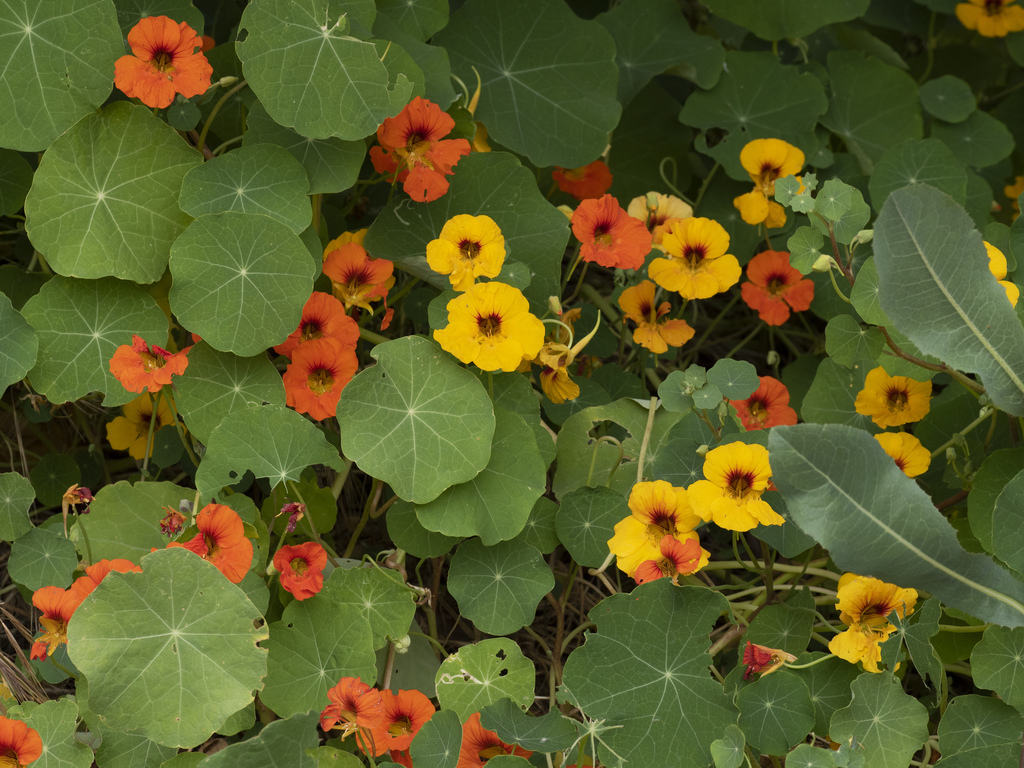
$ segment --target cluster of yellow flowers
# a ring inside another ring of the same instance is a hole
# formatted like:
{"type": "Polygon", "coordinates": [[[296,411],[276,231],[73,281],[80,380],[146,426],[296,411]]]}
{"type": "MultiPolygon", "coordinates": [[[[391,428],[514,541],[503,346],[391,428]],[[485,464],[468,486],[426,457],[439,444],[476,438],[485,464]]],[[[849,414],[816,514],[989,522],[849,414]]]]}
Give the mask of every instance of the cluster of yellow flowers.
{"type": "Polygon", "coordinates": [[[838,583],[837,608],[841,613],[840,619],[848,628],[830,641],[829,650],[835,655],[852,663],[863,662],[865,671],[880,672],[878,664],[881,660],[880,644],[886,641],[896,628],[887,618],[894,612],[902,619],[912,613],[918,596],[914,589],[900,587],[869,577],[846,572],[838,583]]]}

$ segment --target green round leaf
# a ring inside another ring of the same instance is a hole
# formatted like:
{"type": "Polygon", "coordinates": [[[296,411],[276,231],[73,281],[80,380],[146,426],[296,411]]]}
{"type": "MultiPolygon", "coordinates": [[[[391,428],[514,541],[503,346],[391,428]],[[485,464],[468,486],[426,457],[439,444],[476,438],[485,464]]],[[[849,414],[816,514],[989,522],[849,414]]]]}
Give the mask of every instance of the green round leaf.
{"type": "Polygon", "coordinates": [[[802,226],[797,229],[787,242],[787,247],[790,252],[791,265],[805,275],[811,272],[812,266],[822,254],[822,248],[824,244],[824,238],[820,232],[809,226],[802,226]]]}
{"type": "Polygon", "coordinates": [[[350,36],[351,18],[342,10],[323,0],[268,0],[247,6],[239,24],[239,40],[236,51],[250,86],[274,120],[312,138],[323,139],[333,136],[348,140],[358,140],[373,133],[386,117],[397,114],[411,94],[412,84],[401,74],[393,86],[389,86],[389,73],[372,44],[350,36]]]}
{"type": "Polygon", "coordinates": [[[0,391],[22,379],[25,375],[36,363],[39,343],[36,333],[20,313],[12,305],[10,300],[6,295],[0,294],[0,391]]]}
{"type": "Polygon", "coordinates": [[[578,18],[567,5],[539,0],[521,0],[515,4],[470,0],[451,16],[448,26],[432,40],[448,50],[453,72],[467,82],[475,81],[472,66],[479,70],[485,96],[474,116],[485,124],[494,141],[528,157],[537,167],[558,165],[569,168],[579,167],[601,156],[622,109],[615,97],[618,70],[615,64],[615,43],[600,24],[578,18]]]}
{"type": "Polygon", "coordinates": [[[238,587],[230,583],[213,565],[183,548],[156,551],[142,559],[143,573],[111,573],[78,608],[69,627],[69,652],[74,663],[90,681],[89,704],[111,729],[136,731],[162,744],[190,748],[202,743],[229,716],[250,702],[266,673],[266,652],[255,644],[268,637],[259,613],[238,587]]]}
{"type": "Polygon", "coordinates": [[[10,708],[9,714],[11,718],[21,720],[38,732],[43,745],[43,755],[38,762],[32,763],[40,768],[89,768],[93,763],[93,754],[90,748],[75,738],[77,721],[79,710],[74,701],[68,698],[52,700],[39,704],[29,702],[10,708]]]}
{"type": "Polygon", "coordinates": [[[308,753],[319,745],[319,733],[318,729],[319,711],[304,711],[270,723],[252,738],[232,744],[201,761],[202,768],[235,768],[243,765],[247,768],[278,768],[287,755],[289,768],[317,768],[319,762],[308,753]]]}
{"type": "Polygon", "coordinates": [[[164,15],[179,23],[185,20],[200,36],[204,31],[204,19],[202,13],[194,6],[190,0],[113,0],[117,11],[117,18],[124,36],[143,18],[164,15]]]}
{"type": "Polygon", "coordinates": [[[976,109],[977,101],[970,85],[963,80],[952,75],[945,75],[931,80],[920,86],[919,92],[922,105],[929,114],[948,123],[958,123],[968,118],[976,109]]]}
{"type": "MultiPolygon", "coordinates": [[[[745,750],[746,740],[743,732],[736,724],[730,724],[725,729],[725,733],[723,737],[712,742],[710,749],[714,762],[715,768],[741,768],[745,760],[745,750]]],[[[833,768],[832,764],[826,768],[833,768]]],[[[787,760],[791,759],[787,755],[787,760]]]]}
{"type": "Polygon", "coordinates": [[[835,768],[836,764],[833,758],[834,752],[828,748],[817,747],[807,744],[801,744],[786,756],[787,765],[791,765],[794,768],[835,768]]]}
{"type": "Polygon", "coordinates": [[[101,105],[111,93],[114,61],[125,52],[113,5],[107,0],[49,0],[43,4],[30,0],[10,0],[0,18],[0,38],[5,41],[0,89],[4,95],[0,102],[0,146],[23,151],[43,151],[60,135],[82,117],[101,105]]]}
{"type": "MultiPolygon", "coordinates": [[[[848,705],[852,698],[850,684],[861,674],[860,667],[833,656],[805,669],[792,671],[804,681],[810,692],[810,696],[815,708],[816,721],[814,729],[816,733],[828,733],[830,718],[835,711],[848,705]]],[[[826,655],[822,653],[799,655],[797,663],[803,664],[820,659],[826,655]]]]}
{"type": "Polygon", "coordinates": [[[442,662],[435,681],[438,699],[443,709],[454,711],[462,721],[467,720],[472,714],[505,697],[524,707],[532,704],[534,697],[534,663],[524,656],[516,642],[507,638],[495,638],[464,646],[442,662]]]}
{"type": "Polygon", "coordinates": [[[189,353],[189,364],[185,374],[176,380],[177,404],[190,431],[201,441],[208,442],[210,433],[227,415],[254,405],[272,404],[284,406],[285,400],[284,386],[279,372],[264,354],[243,358],[229,352],[221,352],[201,341],[189,353]]]}
{"type": "Polygon", "coordinates": [[[914,754],[928,738],[928,713],[923,704],[904,692],[899,681],[889,674],[862,674],[852,683],[853,699],[851,704],[833,714],[830,725],[829,737],[843,743],[853,739],[863,747],[866,765],[901,766],[908,764],[914,754]]]}
{"type": "Polygon", "coordinates": [[[171,308],[185,327],[198,334],[214,348],[247,357],[280,343],[298,326],[304,304],[312,292],[313,267],[306,248],[298,236],[285,225],[266,216],[229,212],[203,217],[193,222],[175,242],[171,250],[170,267],[173,279],[169,297],[171,308]]]}
{"type": "Polygon", "coordinates": [[[33,527],[29,515],[30,508],[35,496],[35,491],[30,481],[16,472],[0,473],[0,540],[11,542],[29,531],[33,527]]]}
{"type": "Polygon", "coordinates": [[[1016,627],[1012,629],[1000,626],[993,626],[986,630],[982,639],[974,648],[971,654],[971,663],[975,684],[981,688],[995,691],[1007,703],[1014,707],[1019,711],[1024,710],[1024,650],[1024,628],[1016,627]]]}
{"type": "Polygon", "coordinates": [[[473,622],[481,630],[492,635],[510,634],[533,622],[538,603],[555,587],[554,576],[539,551],[530,545],[517,541],[504,541],[487,547],[474,538],[462,543],[453,557],[448,577],[448,589],[457,601],[462,615],[473,622]]]}
{"type": "Polygon", "coordinates": [[[767,41],[776,41],[791,38],[803,38],[824,26],[858,18],[866,12],[869,4],[868,0],[709,0],[705,4],[713,13],[729,21],[747,28],[757,36],[767,41]]]}
{"type": "Polygon", "coordinates": [[[2,149],[0,153],[0,215],[7,216],[17,213],[24,206],[24,201],[32,182],[33,176],[33,169],[28,163],[18,152],[2,149]]]}
{"type": "Polygon", "coordinates": [[[968,514],[971,530],[987,552],[994,552],[993,531],[993,518],[995,505],[1007,482],[1017,475],[1024,463],[1024,448],[998,450],[987,456],[973,479],[972,490],[968,498],[968,514]]]}
{"type": "Polygon", "coordinates": [[[856,276],[856,282],[850,293],[850,297],[852,305],[863,322],[873,325],[892,325],[887,316],[881,308],[878,289],[879,279],[874,257],[867,258],[856,276]]]}
{"type": "Polygon", "coordinates": [[[415,765],[425,768],[456,768],[462,742],[462,726],[459,716],[452,710],[446,709],[437,712],[423,727],[412,743],[410,753],[415,765]]]}
{"type": "Polygon", "coordinates": [[[79,483],[81,476],[81,471],[78,465],[71,456],[63,453],[49,453],[40,458],[30,472],[30,478],[38,499],[43,506],[55,507],[60,505],[65,491],[73,485],[79,483]]]}
{"type": "Polygon", "coordinates": [[[117,102],[84,118],[54,142],[41,161],[25,204],[27,232],[32,242],[57,274],[85,278],[112,276],[140,283],[153,283],[165,272],[171,245],[191,219],[178,208],[178,195],[185,172],[201,163],[201,155],[183,142],[179,135],[145,107],[117,102]]]}
{"type": "Polygon", "coordinates": [[[309,184],[304,168],[286,149],[272,144],[251,144],[226,153],[194,168],[186,174],[182,183],[179,205],[183,211],[194,217],[231,211],[266,215],[286,225],[298,235],[310,225],[311,208],[308,196],[309,184]]]}
{"type": "MultiPolygon", "coordinates": [[[[854,187],[847,187],[850,195],[850,205],[840,217],[832,221],[834,234],[837,242],[844,244],[850,244],[855,236],[865,227],[871,216],[871,209],[864,200],[863,195],[860,190],[854,187]]],[[[810,219],[814,227],[827,236],[828,230],[825,224],[818,217],[814,216],[810,219]]]]}
{"type": "Polygon", "coordinates": [[[79,398],[94,391],[105,391],[104,406],[122,405],[138,396],[128,391],[109,371],[109,363],[118,346],[132,343],[132,335],[137,334],[151,343],[166,343],[167,319],[152,297],[136,285],[110,278],[94,281],[86,281],[54,276],[23,307],[22,314],[38,333],[39,349],[36,366],[28,373],[34,388],[56,404],[79,398]]]}
{"type": "Polygon", "coordinates": [[[814,606],[813,597],[808,589],[790,590],[787,603],[771,604],[764,608],[751,623],[744,639],[756,644],[780,649],[798,656],[806,650],[811,637],[812,626],[814,622],[814,606]]]}
{"type": "Polygon", "coordinates": [[[814,708],[806,685],[794,674],[779,670],[740,689],[737,695],[737,704],[740,711],[739,724],[750,744],[762,752],[767,754],[782,755],[804,738],[814,725],[814,708]]]}
{"type": "Polygon", "coordinates": [[[473,479],[488,463],[494,431],[494,417],[491,403],[480,381],[431,342],[420,337],[407,337],[377,345],[370,353],[379,363],[357,374],[346,387],[337,409],[342,449],[365,472],[388,483],[401,498],[421,504],[437,498],[447,487],[473,479]]]}
{"type": "MultiPolygon", "coordinates": [[[[1014,757],[1019,759],[1021,734],[1024,729],[1024,719],[1019,711],[996,698],[971,694],[962,694],[951,699],[948,707],[938,726],[939,745],[943,755],[950,755],[962,752],[1010,745],[1015,751],[1014,757]]],[[[994,764],[1009,765],[1006,761],[994,764]]]]}
{"type": "Polygon", "coordinates": [[[516,538],[534,547],[544,554],[548,554],[554,550],[560,542],[556,533],[556,514],[559,508],[557,503],[543,496],[538,499],[530,513],[527,523],[523,530],[516,538]]]}
{"type": "Polygon", "coordinates": [[[261,645],[269,652],[265,685],[260,695],[261,701],[282,718],[313,710],[321,711],[328,703],[327,691],[343,677],[358,677],[369,683],[376,677],[375,658],[372,647],[370,626],[361,612],[354,605],[341,608],[322,593],[301,601],[295,600],[285,608],[281,620],[270,625],[270,637],[261,645]]]}
{"type": "Polygon", "coordinates": [[[395,546],[404,550],[413,556],[421,558],[438,557],[447,554],[458,541],[459,537],[448,536],[424,528],[417,518],[414,504],[400,500],[388,509],[386,519],[388,534],[395,546]]]}
{"type": "Polygon", "coordinates": [[[759,386],[759,378],[755,367],[750,362],[727,359],[718,360],[707,372],[707,379],[708,383],[718,388],[723,396],[732,400],[742,400],[749,397],[759,386]]]}
{"type": "Polygon", "coordinates": [[[851,315],[843,314],[831,319],[828,323],[825,330],[827,353],[834,362],[848,368],[858,361],[877,359],[885,345],[884,337],[878,329],[870,326],[865,328],[851,315]]]}
{"type": "Polygon", "coordinates": [[[426,41],[447,25],[449,16],[448,9],[448,0],[420,0],[411,4],[406,0],[377,0],[377,16],[374,22],[374,34],[387,39],[391,33],[398,32],[408,35],[420,41],[426,41]]]}
{"type": "Polygon", "coordinates": [[[216,495],[222,488],[239,482],[248,469],[258,478],[269,478],[274,485],[287,480],[298,482],[304,468],[317,464],[324,464],[341,471],[342,463],[336,449],[328,443],[323,433],[312,423],[294,411],[279,405],[255,406],[228,414],[211,433],[204,458],[196,475],[196,484],[204,499],[216,495]]]}
{"type": "Polygon", "coordinates": [[[1024,569],[1024,531],[1021,526],[1020,511],[1024,506],[1024,471],[1022,471],[1008,481],[998,497],[994,506],[992,518],[992,541],[995,555],[1020,574],[1024,569]]]}
{"type": "Polygon", "coordinates": [[[88,682],[83,676],[76,681],[75,698],[81,718],[88,727],[89,733],[98,737],[92,745],[96,751],[95,761],[106,768],[157,768],[176,754],[176,748],[160,745],[144,736],[108,729],[89,707],[88,700],[88,682]]]}
{"type": "MultiPolygon", "coordinates": [[[[83,527],[88,535],[93,559],[105,559],[124,558],[137,563],[154,548],[163,548],[169,540],[160,530],[159,522],[167,513],[166,506],[177,511],[182,500],[194,501],[195,491],[166,482],[138,482],[133,485],[125,481],[101,487],[96,494],[88,516],[79,519],[75,525],[83,527]]],[[[83,538],[79,533],[77,537],[85,551],[83,538]]]]}
{"type": "Polygon", "coordinates": [[[374,649],[382,647],[388,638],[396,639],[406,635],[415,612],[414,592],[402,582],[396,572],[387,569],[358,567],[354,568],[336,568],[326,582],[322,591],[325,598],[330,600],[338,611],[356,610],[368,621],[372,634],[372,645],[374,649]]]}
{"type": "Polygon", "coordinates": [[[947,145],[963,164],[977,168],[983,168],[994,165],[1010,156],[1015,144],[1013,136],[1004,123],[983,111],[974,111],[965,121],[953,124],[936,121],[932,124],[931,136],[947,145]]]}
{"type": "Polygon", "coordinates": [[[555,518],[555,529],[559,539],[576,562],[584,567],[599,568],[609,555],[608,542],[614,535],[614,526],[631,514],[625,497],[616,491],[604,486],[583,486],[564,495],[555,518]]]}
{"type": "Polygon", "coordinates": [[[803,401],[800,415],[806,422],[825,424],[847,424],[872,433],[879,431],[869,417],[857,413],[854,406],[857,394],[863,389],[867,371],[866,366],[862,365],[850,369],[846,368],[829,358],[824,358],[819,364],[813,381],[803,401]]]}
{"type": "Polygon", "coordinates": [[[550,711],[544,715],[535,717],[524,712],[521,707],[508,699],[502,699],[481,710],[481,725],[486,729],[495,731],[505,743],[516,744],[527,750],[547,753],[566,749],[576,741],[579,723],[556,710],[550,711]]]}
{"type": "Polygon", "coordinates": [[[478,536],[487,546],[516,537],[524,528],[534,504],[545,490],[546,470],[535,443],[533,433],[520,415],[494,406],[495,425],[489,460],[486,467],[473,479],[447,489],[432,501],[416,507],[417,518],[425,528],[458,537],[478,536]]]}
{"type": "Polygon", "coordinates": [[[8,572],[14,581],[33,591],[45,586],[69,587],[73,580],[72,575],[78,564],[78,558],[73,541],[64,537],[60,526],[52,526],[48,528],[33,528],[13,542],[8,563],[8,572]]]}

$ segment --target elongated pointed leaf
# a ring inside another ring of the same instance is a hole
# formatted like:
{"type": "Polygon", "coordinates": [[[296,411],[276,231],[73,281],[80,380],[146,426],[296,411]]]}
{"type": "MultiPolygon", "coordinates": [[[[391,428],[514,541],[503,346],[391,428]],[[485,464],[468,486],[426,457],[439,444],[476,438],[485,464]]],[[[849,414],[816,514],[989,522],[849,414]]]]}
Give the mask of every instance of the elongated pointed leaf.
{"type": "Polygon", "coordinates": [[[786,500],[790,514],[799,527],[827,548],[840,568],[935,594],[946,606],[962,609],[981,619],[1009,626],[1024,626],[1024,584],[984,555],[968,554],[959,544],[954,530],[914,481],[906,477],[868,433],[844,425],[807,425],[773,428],[768,442],[774,482],[786,500]]]}
{"type": "Polygon", "coordinates": [[[981,238],[966,211],[945,194],[925,185],[893,191],[884,205],[875,226],[874,245],[881,307],[894,323],[923,353],[934,355],[958,369],[979,374],[994,405],[1014,415],[1024,416],[1024,329],[1007,300],[1006,293],[991,274],[981,238]]]}

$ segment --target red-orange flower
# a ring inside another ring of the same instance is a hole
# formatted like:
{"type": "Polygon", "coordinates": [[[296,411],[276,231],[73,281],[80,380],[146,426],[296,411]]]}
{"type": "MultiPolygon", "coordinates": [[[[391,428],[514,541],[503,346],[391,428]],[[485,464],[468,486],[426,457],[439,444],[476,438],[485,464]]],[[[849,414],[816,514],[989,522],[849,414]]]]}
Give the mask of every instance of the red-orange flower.
{"type": "Polygon", "coordinates": [[[178,93],[187,98],[205,93],[209,87],[213,69],[203,54],[195,51],[203,45],[201,37],[185,22],[178,23],[165,16],[142,18],[128,34],[127,39],[133,54],[120,57],[115,63],[115,84],[126,96],[139,98],[148,107],[164,108],[170,105],[178,93]]]}
{"type": "Polygon", "coordinates": [[[753,674],[767,675],[783,666],[787,661],[791,662],[796,660],[795,656],[783,650],[759,645],[747,641],[743,655],[743,663],[746,667],[744,674],[745,681],[753,674]]]}
{"type": "Polygon", "coordinates": [[[788,405],[790,397],[788,390],[783,383],[773,377],[762,376],[757,390],[744,400],[729,400],[730,404],[737,409],[738,414],[746,430],[751,431],[782,425],[796,425],[798,418],[796,412],[788,405]]]}
{"type": "Polygon", "coordinates": [[[673,583],[677,583],[678,574],[689,575],[699,570],[702,557],[704,553],[697,539],[678,540],[673,536],[667,535],[662,537],[659,547],[661,557],[656,560],[647,560],[640,564],[632,576],[638,585],[661,578],[670,577],[673,583]]]}
{"type": "Polygon", "coordinates": [[[199,532],[193,539],[183,545],[176,542],[168,543],[168,548],[183,547],[197,554],[215,565],[230,581],[237,584],[242,581],[251,564],[253,552],[252,544],[245,535],[242,520],[235,511],[224,505],[212,503],[202,509],[195,518],[199,532]]]}
{"type": "Polygon", "coordinates": [[[598,200],[583,200],[571,217],[573,234],[582,244],[580,255],[584,261],[594,261],[603,266],[627,269],[637,269],[643,265],[645,256],[650,252],[652,245],[652,236],[641,221],[630,216],[621,207],[613,196],[606,194],[598,200]]]}
{"type": "Polygon", "coordinates": [[[340,729],[342,739],[357,731],[364,729],[368,732],[380,727],[383,717],[383,706],[380,692],[364,683],[357,677],[343,677],[337,685],[328,690],[328,698],[331,703],[322,711],[320,723],[322,730],[328,731],[334,728],[340,729]]]}
{"type": "Polygon", "coordinates": [[[27,766],[42,756],[43,746],[39,733],[22,721],[0,717],[0,766],[12,768],[16,766],[27,766]]]}
{"type": "Polygon", "coordinates": [[[814,296],[814,283],[809,279],[803,278],[800,272],[789,264],[789,252],[765,251],[751,258],[745,270],[749,281],[741,285],[741,295],[747,305],[758,312],[760,319],[772,326],[782,325],[790,317],[790,311],[807,311],[814,296]]]}
{"type": "Polygon", "coordinates": [[[71,589],[67,590],[54,586],[46,586],[33,592],[32,603],[43,614],[39,621],[45,631],[33,644],[30,658],[43,660],[54,653],[59,645],[67,643],[67,626],[74,612],[85,597],[71,589]]]}
{"type": "Polygon", "coordinates": [[[385,298],[394,282],[393,272],[394,264],[390,260],[370,258],[360,243],[351,242],[343,244],[326,254],[323,264],[323,273],[331,279],[334,296],[342,302],[347,311],[356,305],[372,313],[370,302],[385,298]]]}
{"type": "Polygon", "coordinates": [[[191,347],[174,354],[154,345],[151,349],[142,338],[133,334],[133,344],[119,346],[110,360],[109,367],[111,372],[129,392],[142,393],[145,389],[154,394],[165,385],[170,384],[173,375],[178,375],[184,372],[188,364],[187,354],[191,347]]]}
{"type": "Polygon", "coordinates": [[[352,347],[343,346],[336,338],[325,337],[304,342],[294,350],[292,360],[283,376],[286,393],[286,403],[300,413],[304,413],[319,421],[335,416],[337,406],[342,390],[355,374],[358,367],[358,360],[352,347]]]}
{"type": "Polygon", "coordinates": [[[607,165],[602,160],[596,160],[580,168],[568,169],[556,166],[551,176],[560,190],[569,194],[578,200],[601,198],[611,186],[613,177],[607,165]]]}
{"type": "Polygon", "coordinates": [[[437,105],[417,96],[395,118],[386,118],[376,132],[380,146],[371,148],[370,157],[376,171],[403,182],[403,189],[413,199],[420,202],[430,202],[444,195],[449,187],[447,176],[462,157],[471,153],[470,143],[464,139],[443,140],[455,126],[455,121],[437,105]]]}
{"type": "Polygon", "coordinates": [[[477,711],[463,724],[463,738],[458,762],[456,768],[480,768],[493,757],[500,755],[518,755],[528,759],[533,753],[523,749],[517,745],[511,745],[504,742],[494,732],[484,729],[480,723],[480,715],[477,711]]]}
{"type": "Polygon", "coordinates": [[[414,737],[426,722],[430,720],[436,711],[428,698],[419,690],[400,690],[397,695],[388,689],[381,692],[383,715],[381,723],[373,732],[373,741],[380,755],[385,751],[404,751],[409,749],[414,737]]]}
{"type": "Polygon", "coordinates": [[[655,302],[656,284],[646,279],[638,285],[625,289],[620,296],[618,302],[625,315],[638,325],[633,334],[633,341],[657,354],[666,352],[669,346],[676,347],[681,346],[691,339],[696,332],[684,319],[662,320],[671,310],[670,302],[663,302],[659,307],[655,302]]]}
{"type": "Polygon", "coordinates": [[[313,292],[305,304],[299,326],[283,343],[275,346],[274,350],[280,354],[291,358],[293,350],[303,342],[324,337],[332,337],[337,339],[345,346],[354,348],[359,338],[359,328],[355,321],[345,314],[345,308],[336,297],[320,292],[313,292]]]}
{"type": "Polygon", "coordinates": [[[125,559],[118,558],[113,560],[103,559],[85,568],[86,575],[75,580],[70,590],[78,595],[81,601],[94,591],[97,587],[110,572],[115,571],[120,573],[135,572],[142,572],[141,567],[125,559]]]}
{"type": "Polygon", "coordinates": [[[273,565],[279,572],[282,587],[300,601],[312,597],[323,588],[323,570],[327,562],[327,554],[323,547],[314,541],[298,545],[285,545],[278,550],[273,559],[273,565]]]}

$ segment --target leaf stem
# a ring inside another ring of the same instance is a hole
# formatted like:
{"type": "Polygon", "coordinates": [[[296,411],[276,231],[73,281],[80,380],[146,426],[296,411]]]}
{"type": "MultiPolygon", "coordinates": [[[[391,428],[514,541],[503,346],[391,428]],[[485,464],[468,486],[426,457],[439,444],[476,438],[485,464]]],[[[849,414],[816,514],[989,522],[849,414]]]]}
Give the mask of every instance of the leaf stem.
{"type": "Polygon", "coordinates": [[[202,152],[205,146],[205,142],[211,128],[213,121],[223,106],[230,97],[242,89],[247,86],[247,81],[244,79],[229,90],[217,101],[202,128],[197,140],[197,148],[202,152]]]}

